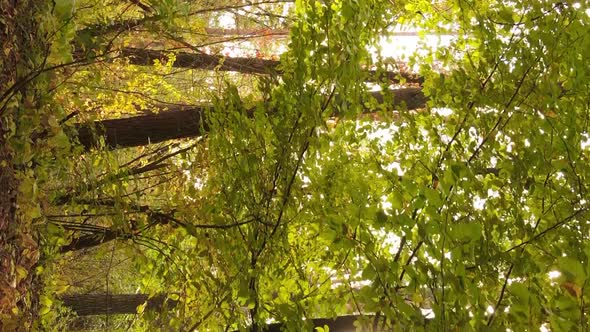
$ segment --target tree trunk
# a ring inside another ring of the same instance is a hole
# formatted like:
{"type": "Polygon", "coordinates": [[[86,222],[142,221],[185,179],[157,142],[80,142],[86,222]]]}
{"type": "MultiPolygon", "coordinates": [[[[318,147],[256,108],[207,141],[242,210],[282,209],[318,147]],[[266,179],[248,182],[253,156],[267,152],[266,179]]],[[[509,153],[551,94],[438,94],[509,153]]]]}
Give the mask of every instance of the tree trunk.
{"type": "MultiPolygon", "coordinates": [[[[127,118],[111,119],[99,121],[89,124],[80,124],[76,126],[79,142],[87,149],[99,145],[100,140],[104,139],[105,146],[109,148],[119,148],[139,146],[175,139],[201,136],[209,130],[204,112],[212,107],[198,107],[185,110],[163,111],[156,113],[127,118]]],[[[394,102],[390,109],[395,109],[403,105],[410,110],[424,108],[427,99],[419,88],[393,89],[394,102]]],[[[376,92],[372,94],[380,103],[384,102],[381,92],[376,92]]],[[[374,111],[367,108],[366,113],[371,113],[374,111]]]]}
{"type": "Polygon", "coordinates": [[[124,118],[96,121],[90,125],[86,124],[81,124],[77,126],[78,138],[81,144],[88,149],[89,148],[97,145],[102,137],[107,147],[111,148],[140,146],[175,139],[201,136],[204,132],[208,131],[208,126],[204,118],[205,108],[194,108],[186,110],[162,111],[156,114],[149,114],[128,118],[124,118]]]}
{"type": "MultiPolygon", "coordinates": [[[[175,52],[176,60],[172,67],[208,70],[233,71],[248,74],[268,74],[276,71],[276,67],[281,63],[278,61],[261,59],[257,58],[235,57],[235,58],[204,54],[205,53],[199,53],[175,52]]],[[[121,50],[121,56],[129,58],[129,64],[140,65],[153,65],[155,59],[167,61],[169,52],[149,49],[144,49],[127,47],[121,50]]]]}
{"type": "Polygon", "coordinates": [[[97,231],[96,233],[82,235],[75,238],[68,244],[60,247],[60,252],[63,253],[85,249],[89,249],[114,240],[117,239],[122,239],[126,240],[132,238],[133,234],[126,232],[122,230],[105,228],[105,229],[101,231],[97,231]]]}
{"type": "MultiPolygon", "coordinates": [[[[176,59],[172,67],[183,68],[189,68],[207,70],[232,71],[247,74],[268,74],[273,73],[282,74],[277,68],[281,61],[254,58],[240,57],[226,57],[201,53],[178,52],[174,52],[176,59]]],[[[155,60],[166,61],[170,52],[158,50],[127,47],[121,50],[121,56],[128,58],[130,64],[139,65],[153,65],[155,60]]],[[[422,84],[424,80],[422,76],[405,71],[398,72],[388,71],[377,74],[375,70],[369,70],[367,81],[378,81],[384,79],[397,84],[401,83],[399,77],[402,77],[406,83],[422,84]]]]}
{"type": "Polygon", "coordinates": [[[63,302],[65,306],[70,308],[78,314],[78,316],[128,314],[136,314],[138,306],[147,301],[146,310],[161,310],[166,302],[168,307],[172,307],[176,306],[177,302],[172,300],[166,300],[167,295],[163,294],[151,298],[146,294],[74,294],[72,295],[62,295],[60,298],[63,302]]]}
{"type": "Polygon", "coordinates": [[[289,36],[291,30],[287,29],[234,29],[214,28],[210,28],[206,27],[205,32],[210,36],[221,36],[226,37],[230,36],[247,37],[257,37],[280,36],[289,36]]]}

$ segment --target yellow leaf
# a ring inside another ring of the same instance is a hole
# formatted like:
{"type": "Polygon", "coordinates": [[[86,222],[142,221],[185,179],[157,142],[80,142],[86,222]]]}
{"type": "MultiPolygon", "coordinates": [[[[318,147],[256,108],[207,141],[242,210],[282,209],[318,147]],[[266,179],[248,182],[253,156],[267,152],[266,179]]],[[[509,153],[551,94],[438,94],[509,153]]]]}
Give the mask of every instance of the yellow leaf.
{"type": "Polygon", "coordinates": [[[44,306],[40,309],[40,314],[43,315],[44,315],[50,312],[50,307],[44,306]]]}
{"type": "Polygon", "coordinates": [[[138,306],[137,307],[137,312],[138,314],[142,314],[145,310],[147,303],[143,303],[145,304],[142,304],[138,306]]]}
{"type": "Polygon", "coordinates": [[[556,118],[557,116],[557,114],[553,111],[547,111],[546,113],[545,111],[545,116],[549,117],[550,118],[556,118]]]}
{"type": "Polygon", "coordinates": [[[26,269],[21,266],[17,266],[16,268],[17,278],[18,281],[23,280],[28,275],[28,271],[26,269]]]}
{"type": "Polygon", "coordinates": [[[582,291],[581,287],[580,287],[577,285],[575,283],[566,281],[560,286],[564,289],[572,296],[576,298],[579,298],[581,295],[582,291]]]}

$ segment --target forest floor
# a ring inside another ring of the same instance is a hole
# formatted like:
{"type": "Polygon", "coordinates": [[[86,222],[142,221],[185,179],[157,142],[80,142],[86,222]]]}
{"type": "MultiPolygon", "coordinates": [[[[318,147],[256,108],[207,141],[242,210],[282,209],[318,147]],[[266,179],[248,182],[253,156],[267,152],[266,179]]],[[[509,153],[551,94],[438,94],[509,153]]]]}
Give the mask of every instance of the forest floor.
{"type": "Polygon", "coordinates": [[[33,94],[27,92],[35,87],[27,83],[35,67],[33,56],[43,52],[44,37],[38,35],[38,25],[35,20],[41,8],[46,8],[45,2],[40,0],[0,0],[0,331],[28,331],[33,329],[38,315],[38,303],[39,283],[35,271],[39,258],[38,242],[30,220],[23,219],[18,210],[17,202],[19,191],[18,169],[23,169],[22,165],[15,165],[14,158],[19,152],[14,148],[16,124],[23,107],[31,107],[35,102],[33,94]]]}

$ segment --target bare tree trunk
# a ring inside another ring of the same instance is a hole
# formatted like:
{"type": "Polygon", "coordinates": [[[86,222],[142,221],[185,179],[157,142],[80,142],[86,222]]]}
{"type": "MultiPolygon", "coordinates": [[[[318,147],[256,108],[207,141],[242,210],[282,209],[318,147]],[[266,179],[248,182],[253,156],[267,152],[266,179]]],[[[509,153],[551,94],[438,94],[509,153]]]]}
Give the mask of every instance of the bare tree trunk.
{"type": "Polygon", "coordinates": [[[72,295],[64,295],[60,296],[60,300],[62,300],[65,306],[70,308],[80,316],[100,315],[133,314],[137,313],[137,307],[142,304],[147,302],[146,310],[160,310],[165,308],[165,304],[169,307],[175,307],[178,302],[171,300],[166,300],[167,296],[164,294],[151,298],[146,294],[74,294],[72,295]]]}
{"type": "Polygon", "coordinates": [[[168,140],[191,137],[197,137],[209,130],[206,121],[203,121],[205,108],[195,108],[190,110],[163,111],[156,114],[150,114],[128,118],[111,119],[107,120],[97,121],[91,124],[81,124],[77,126],[78,136],[79,141],[84,147],[89,148],[98,145],[102,137],[106,146],[110,148],[138,146],[162,142],[168,140]]]}
{"type": "MultiPolygon", "coordinates": [[[[249,74],[268,74],[273,73],[282,74],[277,68],[281,61],[254,58],[238,57],[226,57],[201,53],[174,52],[176,59],[172,67],[183,68],[189,68],[207,70],[231,71],[249,74]]],[[[129,64],[140,65],[153,65],[155,60],[166,61],[170,52],[158,50],[127,47],[121,50],[121,56],[129,59],[129,64]]],[[[406,83],[423,84],[424,78],[416,74],[405,71],[396,72],[392,71],[386,71],[378,74],[375,70],[367,70],[368,76],[367,81],[377,81],[384,79],[397,84],[401,83],[400,77],[404,79],[406,83]]]]}
{"type": "MultiPolygon", "coordinates": [[[[172,67],[208,70],[232,71],[250,74],[268,74],[276,71],[276,67],[281,63],[278,61],[261,59],[257,58],[235,57],[226,57],[201,53],[175,52],[176,60],[172,67]]],[[[154,60],[167,61],[169,52],[149,49],[144,49],[128,47],[121,50],[121,56],[129,58],[130,64],[139,65],[154,65],[154,60]]]]}
{"type": "Polygon", "coordinates": [[[106,228],[103,229],[91,234],[85,234],[77,237],[72,240],[70,244],[64,245],[60,248],[60,252],[63,253],[96,247],[102,244],[112,241],[116,239],[121,239],[125,240],[130,239],[134,236],[132,233],[121,230],[106,228]]]}
{"type": "MultiPolygon", "coordinates": [[[[212,28],[204,28],[208,35],[213,36],[233,36],[256,37],[276,36],[279,37],[285,36],[289,36],[291,30],[287,29],[234,29],[212,28]]],[[[416,31],[396,31],[391,34],[395,37],[420,37],[420,32],[416,31]]],[[[450,32],[446,33],[425,33],[426,35],[435,36],[455,36],[457,32],[450,32]]]]}
{"type": "Polygon", "coordinates": [[[277,36],[275,37],[284,36],[289,36],[291,30],[287,29],[234,29],[212,28],[205,28],[206,33],[211,36],[221,36],[225,37],[230,36],[256,37],[260,37],[277,36]]]}
{"type": "MultiPolygon", "coordinates": [[[[109,148],[119,148],[139,146],[175,139],[201,136],[209,130],[204,112],[212,107],[198,107],[184,110],[164,111],[153,114],[144,115],[128,118],[111,119],[99,121],[89,124],[80,124],[76,126],[79,142],[87,149],[99,145],[100,140],[104,139],[105,145],[109,148]]],[[[424,108],[427,99],[419,88],[393,89],[394,103],[388,107],[392,110],[397,109],[403,105],[410,110],[424,108]]],[[[382,104],[383,98],[380,92],[376,92],[372,95],[382,104]]],[[[373,113],[372,109],[367,109],[365,113],[373,113]]]]}

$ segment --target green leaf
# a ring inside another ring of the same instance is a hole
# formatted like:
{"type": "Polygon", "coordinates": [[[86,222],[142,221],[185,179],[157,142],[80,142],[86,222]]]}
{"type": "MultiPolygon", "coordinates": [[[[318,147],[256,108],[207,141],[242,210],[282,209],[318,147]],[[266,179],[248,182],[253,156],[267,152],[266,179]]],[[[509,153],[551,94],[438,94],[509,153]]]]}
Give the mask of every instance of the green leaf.
{"type": "Polygon", "coordinates": [[[471,223],[467,223],[455,224],[451,226],[451,234],[455,239],[465,241],[465,240],[470,241],[475,241],[481,238],[482,226],[478,223],[473,222],[471,223]]]}
{"type": "Polygon", "coordinates": [[[387,214],[382,210],[380,208],[376,213],[376,224],[379,225],[383,225],[387,222],[388,218],[387,214]]]}
{"type": "Polygon", "coordinates": [[[58,17],[64,20],[67,19],[72,16],[74,4],[74,0],[54,0],[55,7],[54,8],[54,12],[56,13],[58,17]]]}
{"type": "Polygon", "coordinates": [[[579,260],[566,256],[564,257],[559,257],[557,261],[557,265],[559,270],[575,280],[577,284],[581,285],[586,278],[586,274],[583,266],[579,260]]]}
{"type": "Polygon", "coordinates": [[[432,207],[438,208],[442,206],[443,204],[440,193],[439,192],[435,190],[430,188],[426,188],[424,191],[424,194],[428,201],[429,205],[434,206],[432,207]]]}
{"type": "Polygon", "coordinates": [[[404,201],[403,196],[399,191],[395,190],[391,192],[391,193],[388,197],[388,203],[389,201],[392,205],[392,208],[397,209],[402,209],[404,201]]]}
{"type": "Polygon", "coordinates": [[[523,285],[522,283],[515,282],[511,284],[510,283],[509,289],[508,287],[509,292],[516,296],[522,304],[523,303],[527,303],[529,299],[530,296],[528,288],[523,285]]]}
{"type": "Polygon", "coordinates": [[[60,130],[58,133],[49,139],[49,145],[63,150],[67,150],[70,146],[70,142],[68,137],[67,136],[64,132],[60,130]]]}

